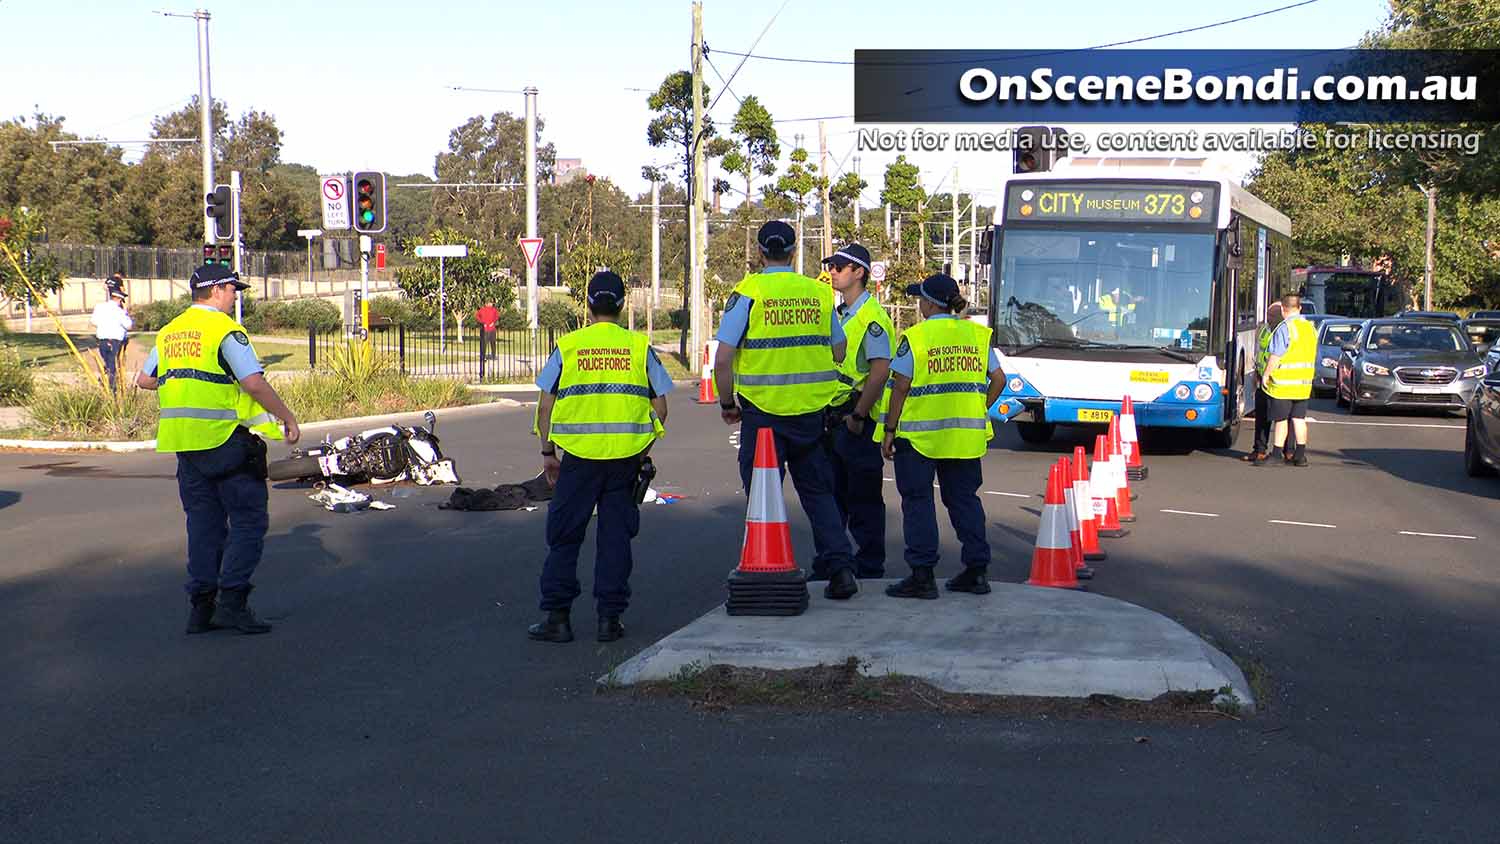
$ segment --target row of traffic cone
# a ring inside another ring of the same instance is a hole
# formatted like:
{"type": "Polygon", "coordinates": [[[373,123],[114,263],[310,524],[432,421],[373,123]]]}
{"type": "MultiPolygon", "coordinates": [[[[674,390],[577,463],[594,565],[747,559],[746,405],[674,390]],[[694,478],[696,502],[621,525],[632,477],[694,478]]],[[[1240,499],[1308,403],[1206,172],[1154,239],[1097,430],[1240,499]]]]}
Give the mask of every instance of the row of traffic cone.
{"type": "Polygon", "coordinates": [[[1135,522],[1129,481],[1145,476],[1135,432],[1133,405],[1129,396],[1125,398],[1120,416],[1112,418],[1107,434],[1096,436],[1091,473],[1084,446],[1075,447],[1072,458],[1063,457],[1050,467],[1028,585],[1081,589],[1080,580],[1092,579],[1095,570],[1086,563],[1107,559],[1098,539],[1124,537],[1128,532],[1121,523],[1135,522]],[[1132,458],[1139,472],[1131,472],[1132,458]]]}

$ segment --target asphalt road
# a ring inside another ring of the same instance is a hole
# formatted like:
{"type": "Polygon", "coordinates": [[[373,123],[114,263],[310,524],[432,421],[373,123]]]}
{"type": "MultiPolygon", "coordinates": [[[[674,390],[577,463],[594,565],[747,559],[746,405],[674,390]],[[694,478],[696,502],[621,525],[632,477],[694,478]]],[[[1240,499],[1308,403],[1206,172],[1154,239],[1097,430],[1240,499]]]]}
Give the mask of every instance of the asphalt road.
{"type": "MultiPolygon", "coordinates": [[[[0,454],[0,796],[0,841],[182,841],[1094,841],[1492,842],[1499,839],[1495,701],[1500,699],[1500,577],[1494,568],[1499,484],[1463,476],[1461,418],[1350,416],[1316,402],[1311,468],[1248,467],[1228,455],[1147,445],[1152,478],[1141,486],[1132,535],[1110,542],[1091,589],[1160,611],[1269,669],[1271,692],[1260,717],[1195,725],[750,710],[706,714],[683,703],[595,695],[593,678],[722,601],[744,528],[729,430],[681,389],[657,456],[660,486],[687,499],[645,509],[625,641],[557,646],[527,642],[541,557],[543,512],[461,513],[436,510],[447,490],[386,491],[396,511],[343,515],[317,510],[299,489],[272,490],[273,521],[254,604],[278,626],[269,637],[182,636],[182,521],[169,457],[0,454]]],[[[1025,579],[1046,465],[1063,447],[1035,451],[1003,430],[985,464],[995,579],[1025,579]]],[[[439,428],[468,485],[524,480],[538,471],[527,408],[457,416],[439,428]]],[[[896,495],[890,487],[892,571],[901,571],[896,495]]],[[[793,539],[803,556],[811,543],[793,498],[793,539]]],[[[957,548],[946,528],[942,576],[956,567],[957,548]]],[[[576,607],[580,632],[593,633],[587,599],[576,607]]]]}

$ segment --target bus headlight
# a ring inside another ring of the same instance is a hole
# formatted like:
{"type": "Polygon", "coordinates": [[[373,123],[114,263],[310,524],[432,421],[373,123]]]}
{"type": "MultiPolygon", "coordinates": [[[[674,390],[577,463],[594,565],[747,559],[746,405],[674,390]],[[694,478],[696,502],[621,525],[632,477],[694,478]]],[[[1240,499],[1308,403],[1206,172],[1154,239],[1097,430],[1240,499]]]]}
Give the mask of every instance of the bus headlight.
{"type": "Polygon", "coordinates": [[[1193,397],[1195,401],[1202,402],[1206,402],[1210,400],[1213,393],[1212,386],[1206,383],[1197,385],[1193,390],[1193,397]]]}
{"type": "Polygon", "coordinates": [[[1180,401],[1187,401],[1193,392],[1186,384],[1180,384],[1175,389],[1173,394],[1176,399],[1180,401]]]}

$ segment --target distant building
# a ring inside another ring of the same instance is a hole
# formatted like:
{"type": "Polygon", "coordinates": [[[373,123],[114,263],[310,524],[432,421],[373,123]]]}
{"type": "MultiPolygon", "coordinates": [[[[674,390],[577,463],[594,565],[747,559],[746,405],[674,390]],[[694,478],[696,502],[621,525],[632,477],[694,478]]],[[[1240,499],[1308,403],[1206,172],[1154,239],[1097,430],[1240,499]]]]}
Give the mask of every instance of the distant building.
{"type": "Polygon", "coordinates": [[[558,158],[555,163],[552,185],[562,185],[587,176],[588,172],[584,166],[582,159],[576,158],[558,158]]]}

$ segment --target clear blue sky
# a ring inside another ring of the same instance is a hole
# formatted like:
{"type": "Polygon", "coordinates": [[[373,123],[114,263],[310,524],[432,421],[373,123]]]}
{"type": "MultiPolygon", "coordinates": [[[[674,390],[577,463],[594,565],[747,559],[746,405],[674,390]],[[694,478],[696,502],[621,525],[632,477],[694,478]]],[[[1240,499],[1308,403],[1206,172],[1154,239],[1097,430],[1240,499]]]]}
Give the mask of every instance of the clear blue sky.
{"type": "MultiPolygon", "coordinates": [[[[451,129],[472,115],[522,108],[520,95],[456,93],[446,87],[540,88],[539,109],[560,156],[582,158],[590,170],[638,192],[641,164],[669,161],[669,153],[645,145],[646,95],[626,88],[655,88],[668,72],[688,66],[692,8],[687,0],[534,3],[241,0],[210,0],[214,94],[236,114],[251,107],[274,113],[284,133],[284,159],[331,171],[370,167],[394,173],[429,172],[451,129]],[[368,115],[368,132],[355,130],[353,116],[368,115]]],[[[6,64],[23,84],[0,87],[0,118],[43,112],[64,116],[71,132],[122,139],[146,137],[151,116],[178,108],[197,91],[194,21],[153,15],[153,9],[192,12],[167,0],[0,0],[0,32],[5,33],[6,64]]],[[[1284,5],[1291,0],[1267,0],[1229,6],[1192,2],[951,3],[938,5],[887,0],[790,0],[755,52],[770,55],[851,59],[854,48],[1068,48],[1164,32],[1284,5]]],[[[1320,0],[1310,6],[1210,31],[1149,42],[1159,48],[1321,48],[1351,45],[1385,18],[1382,0],[1320,0]]],[[[731,85],[738,95],[756,94],[777,118],[848,114],[852,109],[852,68],[750,61],[731,85]]],[[[705,33],[710,49],[745,51],[775,12],[780,0],[759,4],[705,0],[705,33]]],[[[975,154],[958,160],[965,189],[988,183],[1009,163],[1008,156],[975,154]]],[[[845,158],[856,140],[852,120],[828,124],[834,160],[845,158]]],[[[933,187],[956,161],[950,153],[917,156],[933,187]]],[[[799,131],[816,155],[817,123],[781,124],[786,142],[799,131]]],[[[886,157],[864,152],[860,170],[875,185],[886,157]]],[[[726,125],[736,104],[725,96],[714,113],[726,125]]],[[[720,54],[713,62],[728,76],[738,60],[720,54]]]]}

